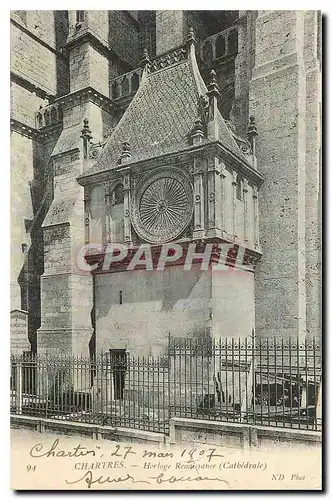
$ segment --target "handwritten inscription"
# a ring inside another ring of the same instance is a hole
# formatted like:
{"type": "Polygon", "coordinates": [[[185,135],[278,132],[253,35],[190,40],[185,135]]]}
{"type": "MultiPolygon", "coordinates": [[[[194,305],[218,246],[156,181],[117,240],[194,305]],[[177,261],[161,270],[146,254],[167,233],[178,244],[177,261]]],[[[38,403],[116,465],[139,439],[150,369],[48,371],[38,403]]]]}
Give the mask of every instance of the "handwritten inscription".
{"type": "Polygon", "coordinates": [[[164,473],[161,473],[157,476],[150,476],[148,480],[138,480],[128,473],[124,476],[113,477],[109,476],[104,476],[94,477],[92,472],[88,471],[80,478],[76,480],[72,481],[65,480],[67,484],[75,484],[83,482],[87,484],[88,489],[91,489],[91,486],[95,484],[116,483],[123,483],[128,482],[132,484],[160,484],[167,483],[172,484],[182,482],[189,482],[212,481],[218,481],[223,483],[229,486],[228,481],[218,477],[211,477],[193,476],[195,477],[187,476],[180,476],[178,477],[173,475],[169,476],[165,476],[164,473]]]}
{"type": "Polygon", "coordinates": [[[228,477],[225,478],[222,471],[247,469],[264,471],[268,465],[264,461],[233,460],[221,453],[222,449],[217,447],[195,447],[160,449],[109,442],[101,444],[86,446],[80,443],[70,447],[62,440],[56,438],[53,442],[33,444],[28,454],[38,462],[47,459],[55,460],[76,459],[70,466],[71,473],[65,474],[64,480],[67,485],[73,485],[88,489],[101,487],[106,488],[111,485],[116,488],[135,486],[145,489],[143,485],[160,485],[160,489],[171,485],[196,485],[200,484],[203,489],[213,484],[225,489],[230,488],[230,481],[228,477]]]}

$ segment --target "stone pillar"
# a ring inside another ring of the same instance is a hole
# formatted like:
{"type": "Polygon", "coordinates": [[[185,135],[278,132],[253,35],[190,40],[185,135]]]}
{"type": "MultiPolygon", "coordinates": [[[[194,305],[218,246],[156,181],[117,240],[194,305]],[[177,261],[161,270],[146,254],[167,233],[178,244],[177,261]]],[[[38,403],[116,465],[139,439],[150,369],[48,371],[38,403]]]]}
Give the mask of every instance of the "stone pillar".
{"type": "Polygon", "coordinates": [[[282,336],[301,340],[306,331],[305,246],[305,209],[306,95],[306,76],[304,62],[304,29],[305,13],[301,11],[260,11],[256,20],[256,28],[255,63],[250,84],[250,115],[254,115],[260,131],[257,141],[258,169],[266,179],[259,194],[263,202],[260,206],[260,235],[263,257],[256,270],[256,332],[258,336],[282,336]]]}
{"type": "Polygon", "coordinates": [[[235,239],[236,235],[236,197],[237,177],[237,172],[233,169],[232,176],[232,235],[235,239]]]}
{"type": "MultiPolygon", "coordinates": [[[[109,111],[108,90],[109,81],[107,57],[96,51],[91,40],[80,36],[79,31],[68,39],[70,79],[70,93],[60,99],[63,106],[63,129],[52,154],[52,163],[54,179],[54,198],[43,224],[44,246],[44,273],[41,278],[41,326],[38,332],[37,349],[39,353],[52,352],[60,352],[68,354],[89,356],[89,342],[94,329],[91,323],[91,313],[93,306],[93,288],[92,277],[88,271],[80,269],[77,262],[78,253],[89,239],[89,193],[84,198],[84,190],[77,182],[77,177],[94,162],[89,155],[89,148],[82,140],[82,126],[91,131],[93,142],[101,141],[112,121],[109,111]],[[96,60],[98,64],[98,82],[96,82],[96,60]]],[[[74,386],[78,388],[76,379],[74,386]]],[[[107,10],[103,15],[108,16],[107,10]]]]}
{"type": "Polygon", "coordinates": [[[245,137],[246,127],[249,117],[249,84],[252,74],[252,69],[254,65],[255,24],[255,20],[257,15],[257,11],[239,11],[238,28],[238,53],[235,62],[235,97],[231,113],[232,121],[236,128],[237,133],[241,136],[245,137]]]}
{"type": "Polygon", "coordinates": [[[124,202],[124,237],[126,245],[132,245],[131,221],[130,216],[130,168],[128,168],[123,171],[123,180],[124,202]]]}
{"type": "Polygon", "coordinates": [[[243,189],[243,196],[244,216],[244,242],[247,243],[249,239],[248,234],[248,180],[244,178],[243,189]]]}
{"type": "Polygon", "coordinates": [[[319,35],[321,19],[320,13],[316,11],[305,11],[305,44],[304,48],[306,81],[306,136],[305,171],[306,177],[305,194],[306,254],[306,296],[307,306],[306,310],[307,332],[309,336],[319,336],[321,331],[321,297],[320,293],[321,287],[321,239],[320,228],[322,223],[320,210],[321,204],[321,179],[320,175],[321,163],[320,151],[321,147],[321,71],[319,58],[320,44],[321,40],[319,35]]]}
{"type": "Polygon", "coordinates": [[[260,251],[259,236],[259,220],[258,199],[258,190],[256,186],[253,186],[253,191],[252,189],[253,197],[253,209],[254,207],[253,214],[254,237],[254,249],[260,251]]]}
{"type": "Polygon", "coordinates": [[[85,235],[85,244],[89,243],[90,227],[90,218],[91,220],[90,213],[90,199],[89,192],[88,188],[85,188],[84,203],[84,215],[85,235]]]}
{"type": "Polygon", "coordinates": [[[204,198],[203,175],[203,167],[201,158],[194,158],[194,170],[193,174],[194,178],[194,225],[193,238],[196,239],[202,238],[204,235],[204,198]]]}
{"type": "Polygon", "coordinates": [[[206,232],[206,236],[211,237],[221,237],[221,188],[219,176],[220,176],[219,161],[218,157],[213,157],[208,159],[207,184],[207,190],[208,218],[208,227],[206,232]]]}
{"type": "Polygon", "coordinates": [[[221,230],[225,232],[225,219],[226,221],[225,212],[226,208],[225,204],[226,198],[225,187],[226,171],[225,173],[226,168],[225,164],[222,162],[220,162],[220,188],[221,202],[220,206],[221,214],[221,230]]]}

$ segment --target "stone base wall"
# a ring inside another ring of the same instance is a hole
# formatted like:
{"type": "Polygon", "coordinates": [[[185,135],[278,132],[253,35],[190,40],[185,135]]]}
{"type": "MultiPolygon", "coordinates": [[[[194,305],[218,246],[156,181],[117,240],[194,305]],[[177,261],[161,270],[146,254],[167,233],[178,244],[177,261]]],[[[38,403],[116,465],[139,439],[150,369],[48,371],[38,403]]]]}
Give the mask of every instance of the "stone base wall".
{"type": "Polygon", "coordinates": [[[299,450],[305,450],[309,448],[321,446],[321,433],[308,430],[290,429],[280,429],[271,427],[251,426],[243,424],[179,418],[172,418],[170,421],[170,443],[175,445],[184,444],[189,444],[195,447],[204,444],[204,445],[223,446],[230,448],[250,450],[269,449],[277,450],[288,449],[294,445],[299,450]]]}

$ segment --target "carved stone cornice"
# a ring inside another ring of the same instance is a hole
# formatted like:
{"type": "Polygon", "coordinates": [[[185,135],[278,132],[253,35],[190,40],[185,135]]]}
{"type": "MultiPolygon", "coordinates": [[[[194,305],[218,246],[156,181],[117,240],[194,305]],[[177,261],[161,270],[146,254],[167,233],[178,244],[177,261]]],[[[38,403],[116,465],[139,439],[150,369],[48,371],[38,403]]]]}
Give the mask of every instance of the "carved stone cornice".
{"type": "MultiPolygon", "coordinates": [[[[147,159],[147,160],[127,162],[135,170],[142,167],[144,171],[159,165],[173,165],[179,163],[192,162],[194,158],[201,154],[214,155],[218,156],[219,160],[224,162],[227,168],[233,168],[244,177],[248,179],[250,183],[259,187],[262,185],[265,179],[259,172],[248,164],[243,163],[229,151],[218,141],[212,141],[201,144],[189,146],[181,151],[147,159]]],[[[108,179],[116,174],[121,167],[120,163],[116,168],[99,172],[94,172],[88,175],[83,174],[76,179],[80,185],[93,184],[101,182],[101,180],[108,179]]]]}
{"type": "MultiPolygon", "coordinates": [[[[166,267],[181,266],[184,264],[189,244],[196,241],[197,246],[196,251],[203,252],[206,244],[211,243],[213,244],[210,263],[219,264],[220,256],[222,250],[219,245],[225,243],[230,243],[231,239],[217,238],[208,238],[207,237],[194,239],[190,238],[182,238],[173,242],[182,246],[183,250],[182,256],[178,260],[168,262],[166,267]]],[[[121,261],[113,262],[107,270],[104,266],[104,260],[107,253],[107,245],[101,251],[87,252],[84,258],[89,265],[93,265],[97,264],[97,268],[90,272],[93,274],[105,274],[127,270],[128,265],[139,248],[136,244],[129,248],[126,258],[121,261]]],[[[232,248],[229,249],[227,256],[227,264],[228,266],[250,272],[253,272],[262,255],[259,250],[251,248],[245,245],[243,255],[240,262],[238,261],[239,251],[243,245],[238,243],[234,243],[232,248]]],[[[156,269],[158,265],[162,246],[158,244],[150,246],[153,269],[156,269]]],[[[146,263],[142,260],[142,265],[137,264],[134,269],[145,269],[146,263]]]]}
{"type": "Polygon", "coordinates": [[[114,104],[112,100],[108,97],[102,94],[90,86],[88,86],[60,97],[54,100],[54,103],[60,103],[62,106],[70,104],[71,106],[79,105],[86,102],[91,102],[101,108],[109,112],[114,108],[114,104]]]}
{"type": "Polygon", "coordinates": [[[45,127],[45,129],[38,130],[12,118],[10,121],[10,130],[28,138],[39,142],[43,142],[45,140],[55,137],[57,137],[62,129],[62,125],[58,124],[53,126],[45,127]]]}
{"type": "Polygon", "coordinates": [[[41,132],[32,127],[26,125],[21,122],[11,118],[10,123],[10,130],[17,133],[30,139],[39,140],[41,139],[41,132]]]}

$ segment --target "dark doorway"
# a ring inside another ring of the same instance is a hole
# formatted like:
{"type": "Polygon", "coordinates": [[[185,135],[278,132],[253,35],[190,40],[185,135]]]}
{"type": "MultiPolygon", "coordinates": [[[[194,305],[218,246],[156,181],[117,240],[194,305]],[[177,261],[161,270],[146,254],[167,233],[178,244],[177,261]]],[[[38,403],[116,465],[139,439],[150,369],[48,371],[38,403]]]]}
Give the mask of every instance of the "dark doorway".
{"type": "Polygon", "coordinates": [[[113,377],[114,399],[117,400],[123,400],[125,381],[125,376],[127,369],[127,358],[125,349],[110,349],[110,361],[113,373],[113,377]]]}

